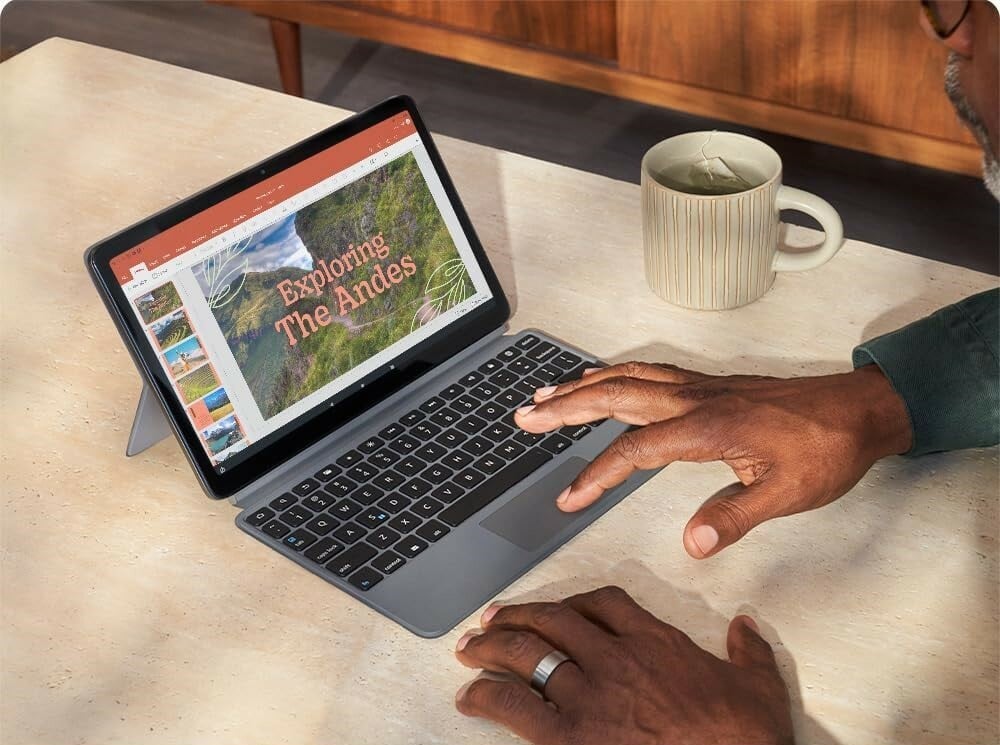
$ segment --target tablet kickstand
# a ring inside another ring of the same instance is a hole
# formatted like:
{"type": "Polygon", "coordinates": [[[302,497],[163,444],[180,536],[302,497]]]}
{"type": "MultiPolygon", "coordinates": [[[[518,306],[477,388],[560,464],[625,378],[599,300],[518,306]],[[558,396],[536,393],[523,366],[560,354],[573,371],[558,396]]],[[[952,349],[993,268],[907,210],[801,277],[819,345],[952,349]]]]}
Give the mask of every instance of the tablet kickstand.
{"type": "Polygon", "coordinates": [[[139,454],[171,434],[171,430],[158,401],[148,386],[144,385],[142,389],[134,418],[126,449],[126,455],[130,457],[139,454]]]}

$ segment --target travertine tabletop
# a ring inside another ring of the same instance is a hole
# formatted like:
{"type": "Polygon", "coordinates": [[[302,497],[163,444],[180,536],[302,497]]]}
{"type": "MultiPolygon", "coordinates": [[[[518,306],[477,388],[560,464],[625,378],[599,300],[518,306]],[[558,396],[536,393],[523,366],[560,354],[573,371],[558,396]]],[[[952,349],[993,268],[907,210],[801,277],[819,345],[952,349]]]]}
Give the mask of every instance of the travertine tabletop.
{"type": "MultiPolygon", "coordinates": [[[[505,743],[514,738],[488,723],[464,718],[453,709],[453,693],[470,675],[451,655],[462,627],[439,640],[420,640],[236,530],[232,505],[205,499],[172,439],[131,460],[122,454],[140,382],[82,267],[86,245],[342,118],[349,112],[143,59],[64,40],[50,40],[0,65],[0,172],[2,195],[2,660],[0,736],[4,743],[505,743]]],[[[801,743],[996,743],[998,735],[998,451],[990,449],[882,462],[847,496],[824,510],[766,524],[716,558],[696,563],[682,550],[681,530],[697,504],[734,479],[724,466],[673,465],[504,593],[505,599],[554,598],[614,582],[721,656],[728,617],[746,610],[759,619],[790,685],[801,743]]],[[[643,285],[638,186],[441,136],[439,146],[516,310],[511,328],[536,325],[613,361],[644,357],[707,370],[792,375],[845,370],[854,344],[998,282],[992,277],[850,240],[833,262],[810,273],[782,275],[762,301],[731,312],[697,313],[667,306],[643,285]]],[[[818,235],[793,227],[789,241],[810,244],[818,235]]]]}

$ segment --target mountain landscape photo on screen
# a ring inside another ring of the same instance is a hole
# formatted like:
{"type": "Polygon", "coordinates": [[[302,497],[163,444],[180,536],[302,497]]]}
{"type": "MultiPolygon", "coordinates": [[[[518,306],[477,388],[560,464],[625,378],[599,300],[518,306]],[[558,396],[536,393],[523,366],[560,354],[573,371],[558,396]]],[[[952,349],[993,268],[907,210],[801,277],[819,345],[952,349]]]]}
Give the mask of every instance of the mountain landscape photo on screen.
{"type": "Polygon", "coordinates": [[[272,417],[474,294],[472,282],[413,155],[407,154],[205,260],[194,272],[204,295],[265,419],[272,417]]]}

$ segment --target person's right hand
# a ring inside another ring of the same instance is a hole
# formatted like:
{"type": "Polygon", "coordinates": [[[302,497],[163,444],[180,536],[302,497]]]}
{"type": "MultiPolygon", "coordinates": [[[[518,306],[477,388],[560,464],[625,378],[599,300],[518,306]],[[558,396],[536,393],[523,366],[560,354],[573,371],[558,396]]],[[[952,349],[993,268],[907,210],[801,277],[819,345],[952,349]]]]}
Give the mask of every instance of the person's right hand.
{"type": "Polygon", "coordinates": [[[520,408],[514,421],[533,434],[610,417],[641,428],[626,431],[592,462],[556,500],[560,509],[573,512],[585,508],[637,470],[658,468],[676,461],[724,461],[745,486],[741,491],[712,499],[702,506],[686,525],[683,541],[688,552],[695,558],[705,558],[733,543],[763,521],[824,506],[850,490],[879,458],[908,451],[913,436],[906,406],[874,364],[844,374],[786,379],[751,376],[713,376],[665,365],[634,362],[588,371],[581,380],[537,390],[533,405],[520,408]]]}

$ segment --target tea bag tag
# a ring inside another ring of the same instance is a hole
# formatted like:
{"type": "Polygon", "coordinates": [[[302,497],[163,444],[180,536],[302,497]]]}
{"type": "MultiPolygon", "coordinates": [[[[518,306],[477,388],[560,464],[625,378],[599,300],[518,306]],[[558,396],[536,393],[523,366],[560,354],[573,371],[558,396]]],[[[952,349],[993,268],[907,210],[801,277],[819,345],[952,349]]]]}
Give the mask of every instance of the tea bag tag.
{"type": "Polygon", "coordinates": [[[705,189],[716,189],[721,187],[737,191],[749,190],[753,185],[730,168],[723,158],[719,157],[704,158],[692,164],[689,171],[689,178],[692,184],[705,189]]]}

